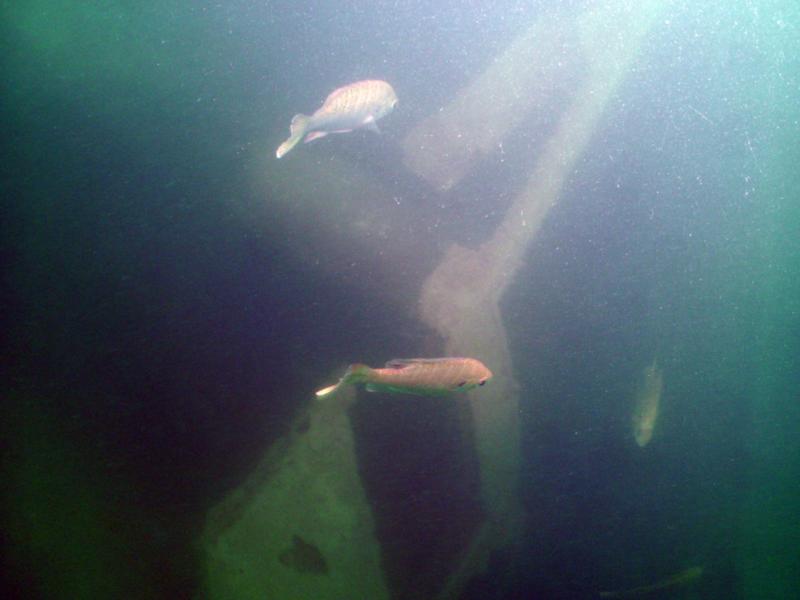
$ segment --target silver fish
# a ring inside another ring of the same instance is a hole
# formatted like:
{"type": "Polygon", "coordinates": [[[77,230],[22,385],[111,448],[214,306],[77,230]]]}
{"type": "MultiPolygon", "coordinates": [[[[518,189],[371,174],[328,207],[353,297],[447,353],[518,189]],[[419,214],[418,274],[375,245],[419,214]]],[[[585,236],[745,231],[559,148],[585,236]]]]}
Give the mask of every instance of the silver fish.
{"type": "Polygon", "coordinates": [[[382,80],[364,80],[344,86],[333,91],[318,110],[312,115],[297,114],[293,117],[290,127],[290,137],[278,147],[276,155],[279,159],[290,151],[303,137],[305,143],[321,138],[330,133],[346,133],[358,128],[366,128],[377,131],[376,121],[392,111],[398,100],[391,85],[382,80]]]}

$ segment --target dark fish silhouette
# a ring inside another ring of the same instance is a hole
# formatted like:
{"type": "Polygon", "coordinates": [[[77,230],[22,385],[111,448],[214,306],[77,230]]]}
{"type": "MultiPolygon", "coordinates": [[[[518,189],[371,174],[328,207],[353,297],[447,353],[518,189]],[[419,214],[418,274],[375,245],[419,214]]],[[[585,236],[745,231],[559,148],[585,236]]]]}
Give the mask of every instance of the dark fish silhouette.
{"type": "Polygon", "coordinates": [[[278,558],[281,564],[298,572],[324,575],[328,573],[328,567],[325,558],[319,549],[314,545],[305,541],[299,536],[295,534],[293,537],[293,546],[281,552],[278,558]]]}

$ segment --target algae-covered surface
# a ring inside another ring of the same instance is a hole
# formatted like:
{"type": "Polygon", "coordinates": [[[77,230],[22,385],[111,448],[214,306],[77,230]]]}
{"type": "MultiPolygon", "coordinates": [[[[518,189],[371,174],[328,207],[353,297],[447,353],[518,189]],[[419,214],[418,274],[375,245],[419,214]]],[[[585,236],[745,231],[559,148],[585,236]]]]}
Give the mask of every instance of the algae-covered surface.
{"type": "Polygon", "coordinates": [[[389,597],[383,578],[372,513],[359,477],[352,430],[347,409],[355,395],[351,389],[318,401],[299,417],[291,433],[271,450],[249,480],[210,511],[207,521],[204,546],[208,574],[206,592],[210,598],[329,598],[360,597],[377,599],[389,597]]]}

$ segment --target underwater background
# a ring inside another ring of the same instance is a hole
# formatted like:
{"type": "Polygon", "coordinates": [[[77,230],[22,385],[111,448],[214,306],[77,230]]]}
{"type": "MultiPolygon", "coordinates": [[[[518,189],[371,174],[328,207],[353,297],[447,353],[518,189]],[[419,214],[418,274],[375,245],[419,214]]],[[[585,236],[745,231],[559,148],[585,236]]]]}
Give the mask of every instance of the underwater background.
{"type": "MultiPolygon", "coordinates": [[[[437,189],[407,167],[403,139],[423,119],[442,110],[532,23],[544,15],[569,49],[574,15],[590,9],[592,2],[148,2],[129,3],[30,0],[1,3],[2,85],[2,405],[0,409],[2,593],[5,598],[224,598],[209,581],[208,514],[245,481],[290,432],[320,389],[355,361],[377,366],[394,357],[440,355],[443,342],[417,316],[417,292],[451,244],[476,249],[492,235],[544,148],[586,68],[568,52],[554,69],[552,97],[536,106],[479,165],[449,189],[437,189]],[[280,161],[273,157],[295,113],[314,111],[332,89],[368,77],[391,81],[400,102],[375,133],[359,131],[300,145],[280,161]]],[[[613,95],[500,302],[517,393],[521,460],[517,490],[525,525],[451,596],[465,599],[596,598],[600,590],[634,589],[700,566],[704,575],[689,585],[643,593],[650,598],[800,599],[800,138],[800,4],[790,0],[747,2],[663,2],[633,65],[613,95]],[[665,375],[660,414],[651,443],[638,448],[631,433],[631,411],[642,369],[656,360],[665,375]]],[[[487,512],[481,501],[481,465],[471,440],[464,401],[359,393],[348,411],[361,481],[371,510],[388,594],[395,599],[442,597],[443,583],[487,512]]],[[[329,557],[298,563],[319,586],[336,576],[329,557]]],[[[466,130],[490,129],[494,124],[472,120],[466,130]]]]}

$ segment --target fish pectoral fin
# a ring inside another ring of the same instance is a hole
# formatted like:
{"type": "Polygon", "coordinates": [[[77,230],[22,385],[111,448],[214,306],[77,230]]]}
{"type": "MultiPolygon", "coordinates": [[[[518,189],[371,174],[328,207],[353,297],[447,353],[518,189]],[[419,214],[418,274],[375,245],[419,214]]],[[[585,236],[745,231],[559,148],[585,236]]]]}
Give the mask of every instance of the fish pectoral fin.
{"type": "Polygon", "coordinates": [[[371,115],[366,118],[362,124],[363,127],[369,130],[379,134],[381,133],[379,128],[373,115],[371,115]]]}
{"type": "Polygon", "coordinates": [[[376,383],[367,383],[364,387],[365,391],[376,393],[403,393],[406,391],[402,388],[384,384],[376,383]]]}
{"type": "Polygon", "coordinates": [[[395,386],[391,385],[375,383],[367,383],[365,386],[366,391],[371,392],[397,394],[428,395],[412,387],[395,386]]]}
{"type": "Polygon", "coordinates": [[[308,143],[315,140],[326,136],[329,132],[321,131],[315,131],[306,135],[304,139],[304,143],[308,143]]]}

